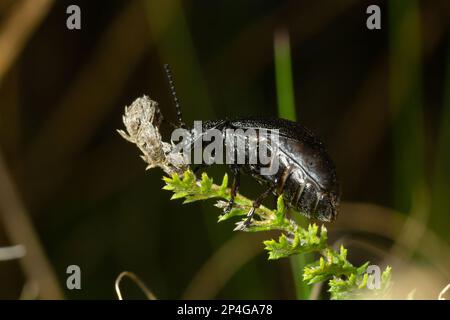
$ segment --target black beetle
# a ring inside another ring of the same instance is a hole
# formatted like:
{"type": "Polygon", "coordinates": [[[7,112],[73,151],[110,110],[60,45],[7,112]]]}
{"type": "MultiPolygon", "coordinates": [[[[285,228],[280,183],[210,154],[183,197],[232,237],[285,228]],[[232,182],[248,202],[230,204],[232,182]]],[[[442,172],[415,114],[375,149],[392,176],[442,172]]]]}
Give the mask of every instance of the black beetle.
{"type": "MultiPolygon", "coordinates": [[[[283,119],[267,119],[249,118],[245,119],[203,121],[202,126],[202,132],[193,132],[194,140],[206,131],[213,128],[221,131],[226,145],[229,140],[225,138],[229,129],[278,130],[277,152],[272,155],[277,157],[278,169],[272,174],[260,175],[262,165],[258,162],[253,164],[246,163],[242,164],[229,164],[234,176],[229,203],[225,211],[230,211],[234,203],[234,198],[239,189],[241,172],[249,174],[261,183],[267,185],[267,189],[255,200],[246,220],[242,227],[245,227],[250,224],[255,209],[259,207],[265,198],[272,193],[276,195],[282,194],[286,204],[309,218],[324,221],[334,221],[337,215],[340,197],[339,188],[335,167],[322,142],[318,139],[307,129],[298,123],[283,119]]],[[[167,75],[174,100],[177,113],[178,126],[185,128],[180,107],[174,86],[169,66],[165,65],[167,75]]],[[[239,133],[234,133],[234,138],[242,139],[248,145],[248,136],[239,136],[239,133]]]]}

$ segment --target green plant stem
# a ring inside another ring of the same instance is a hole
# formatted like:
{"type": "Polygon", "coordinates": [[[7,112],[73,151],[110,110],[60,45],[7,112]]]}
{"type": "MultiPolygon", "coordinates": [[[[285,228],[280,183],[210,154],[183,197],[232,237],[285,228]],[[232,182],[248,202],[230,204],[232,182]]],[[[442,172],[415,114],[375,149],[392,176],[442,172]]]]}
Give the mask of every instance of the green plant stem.
{"type": "Polygon", "coordinates": [[[279,112],[278,113],[281,118],[287,119],[295,121],[296,117],[295,108],[294,96],[293,81],[290,50],[289,35],[285,30],[276,32],[274,41],[275,61],[275,70],[277,91],[278,107],[279,112]]]}

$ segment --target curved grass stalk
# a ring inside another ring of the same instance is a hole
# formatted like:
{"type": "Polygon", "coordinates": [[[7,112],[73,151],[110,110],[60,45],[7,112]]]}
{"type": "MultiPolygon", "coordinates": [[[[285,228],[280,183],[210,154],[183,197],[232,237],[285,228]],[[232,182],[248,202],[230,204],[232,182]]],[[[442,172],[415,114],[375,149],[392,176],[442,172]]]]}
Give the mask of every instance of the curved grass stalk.
{"type": "MultiPolygon", "coordinates": [[[[273,260],[306,253],[317,253],[321,255],[320,259],[304,267],[303,272],[303,279],[309,285],[328,280],[329,290],[332,299],[384,298],[388,298],[391,268],[387,267],[382,274],[380,288],[369,290],[367,285],[370,278],[367,272],[368,262],[358,267],[352,265],[347,259],[347,251],[342,245],[338,252],[327,245],[327,229],[323,225],[319,227],[315,224],[310,224],[307,229],[300,227],[294,220],[287,217],[286,210],[282,196],[279,196],[276,209],[272,210],[262,206],[255,211],[255,218],[249,226],[242,231],[255,232],[277,230],[282,232],[278,240],[273,239],[264,241],[265,248],[268,252],[268,259],[273,260]]],[[[225,208],[229,199],[228,176],[225,175],[220,185],[214,184],[212,179],[206,173],[202,174],[201,179],[197,179],[192,171],[188,170],[181,176],[174,172],[171,177],[163,176],[166,185],[162,188],[173,192],[171,199],[184,199],[183,203],[212,199],[217,199],[216,206],[221,209],[225,208]]],[[[234,207],[230,212],[219,215],[218,221],[221,222],[236,217],[245,217],[238,224],[245,221],[247,213],[250,209],[253,201],[237,193],[234,207]]]]}

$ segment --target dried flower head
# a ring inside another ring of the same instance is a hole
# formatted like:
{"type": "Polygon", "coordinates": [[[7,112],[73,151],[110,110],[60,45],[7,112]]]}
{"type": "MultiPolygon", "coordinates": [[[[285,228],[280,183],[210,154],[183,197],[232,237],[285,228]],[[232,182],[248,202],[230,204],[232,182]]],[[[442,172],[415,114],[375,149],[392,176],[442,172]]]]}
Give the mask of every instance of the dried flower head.
{"type": "Polygon", "coordinates": [[[142,153],[141,158],[148,164],[147,169],[158,167],[162,168],[169,175],[176,173],[180,174],[188,169],[188,162],[182,153],[174,151],[173,145],[163,141],[159,129],[161,123],[163,118],[157,103],[145,95],[137,99],[129,106],[125,108],[125,112],[123,118],[123,122],[127,132],[121,130],[117,130],[122,137],[128,141],[137,145],[142,153]]]}

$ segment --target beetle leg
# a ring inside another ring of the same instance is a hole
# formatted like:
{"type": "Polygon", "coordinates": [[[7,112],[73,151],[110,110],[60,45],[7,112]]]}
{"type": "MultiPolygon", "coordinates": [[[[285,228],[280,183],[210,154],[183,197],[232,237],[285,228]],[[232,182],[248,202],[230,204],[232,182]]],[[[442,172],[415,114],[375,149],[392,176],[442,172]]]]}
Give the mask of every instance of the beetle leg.
{"type": "Polygon", "coordinates": [[[240,185],[240,172],[238,168],[234,168],[232,169],[234,177],[231,189],[230,199],[228,205],[224,210],[225,214],[226,213],[230,212],[234,204],[234,200],[237,193],[239,189],[240,185]]]}
{"type": "Polygon", "coordinates": [[[250,210],[247,215],[247,219],[243,222],[239,222],[234,230],[243,230],[247,228],[250,225],[251,221],[256,209],[259,208],[263,200],[268,196],[275,190],[276,186],[272,186],[265,191],[253,202],[252,207],[250,210]]]}

